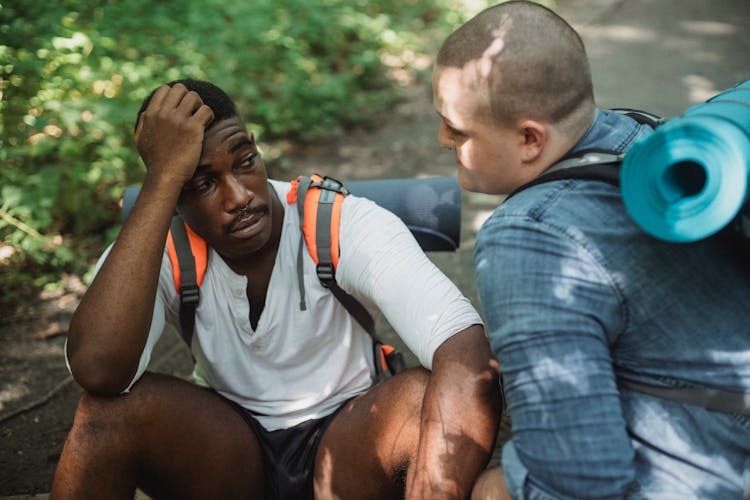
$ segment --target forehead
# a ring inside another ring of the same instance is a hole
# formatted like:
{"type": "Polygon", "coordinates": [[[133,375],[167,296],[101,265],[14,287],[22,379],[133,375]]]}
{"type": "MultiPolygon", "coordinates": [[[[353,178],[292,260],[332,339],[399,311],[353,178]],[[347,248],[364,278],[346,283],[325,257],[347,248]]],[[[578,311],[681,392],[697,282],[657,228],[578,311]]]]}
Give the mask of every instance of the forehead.
{"type": "Polygon", "coordinates": [[[233,152],[232,148],[242,142],[247,142],[248,138],[247,131],[244,124],[239,117],[232,117],[218,122],[211,127],[205,134],[203,142],[203,156],[210,155],[219,152],[233,152]]]}
{"type": "Polygon", "coordinates": [[[471,63],[461,68],[451,67],[437,67],[433,76],[433,103],[438,113],[456,126],[464,126],[469,122],[479,120],[486,116],[489,109],[489,104],[486,87],[480,83],[487,80],[480,78],[476,68],[471,63]]]}

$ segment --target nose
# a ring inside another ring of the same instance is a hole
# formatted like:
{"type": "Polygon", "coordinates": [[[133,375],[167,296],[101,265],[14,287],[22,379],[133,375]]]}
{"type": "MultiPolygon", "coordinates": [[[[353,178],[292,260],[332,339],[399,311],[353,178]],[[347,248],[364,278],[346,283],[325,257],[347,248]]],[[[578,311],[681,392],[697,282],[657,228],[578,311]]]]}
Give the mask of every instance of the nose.
{"type": "Polygon", "coordinates": [[[253,193],[234,175],[228,175],[225,181],[224,193],[225,201],[225,211],[228,213],[234,213],[244,208],[249,204],[253,197],[253,193]]]}
{"type": "Polygon", "coordinates": [[[441,121],[439,126],[438,133],[438,142],[440,146],[446,148],[451,149],[455,149],[455,142],[452,135],[443,121],[441,121]]]}

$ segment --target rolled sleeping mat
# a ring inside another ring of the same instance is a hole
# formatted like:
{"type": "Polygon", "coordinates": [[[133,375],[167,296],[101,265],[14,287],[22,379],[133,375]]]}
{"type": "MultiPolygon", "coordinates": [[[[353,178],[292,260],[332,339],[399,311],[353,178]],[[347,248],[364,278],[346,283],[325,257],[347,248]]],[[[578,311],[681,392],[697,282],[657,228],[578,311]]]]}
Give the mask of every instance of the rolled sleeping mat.
{"type": "Polygon", "coordinates": [[[356,181],[349,181],[344,184],[351,194],[369,199],[398,216],[410,230],[424,251],[455,251],[460,245],[461,214],[461,189],[455,177],[438,177],[436,178],[408,178],[356,181]]]}
{"type": "MultiPolygon", "coordinates": [[[[343,183],[351,194],[369,199],[398,216],[410,230],[424,251],[455,251],[460,245],[461,213],[461,190],[455,177],[438,177],[436,178],[367,180],[361,181],[350,181],[343,183]]],[[[122,221],[127,218],[140,190],[140,186],[129,186],[123,196],[122,221]]]]}
{"type": "Polygon", "coordinates": [[[637,224],[655,237],[672,242],[690,242],[705,238],[721,230],[736,218],[750,198],[748,187],[750,175],[750,80],[718,94],[704,103],[691,106],[680,116],[667,121],[648,136],[634,144],[623,160],[620,176],[622,194],[626,208],[637,224]]]}

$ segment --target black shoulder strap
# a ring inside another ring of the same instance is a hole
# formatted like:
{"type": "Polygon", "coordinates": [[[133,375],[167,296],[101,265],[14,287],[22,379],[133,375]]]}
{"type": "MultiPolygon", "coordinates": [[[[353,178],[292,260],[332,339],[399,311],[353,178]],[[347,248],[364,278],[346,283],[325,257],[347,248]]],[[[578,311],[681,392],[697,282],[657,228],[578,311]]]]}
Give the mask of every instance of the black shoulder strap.
{"type": "Polygon", "coordinates": [[[573,156],[565,157],[548,169],[545,173],[516,189],[507,196],[506,200],[524,190],[536,185],[557,180],[570,179],[577,179],[596,180],[619,186],[619,173],[623,155],[609,151],[596,151],[590,150],[578,152],[573,156]]]}
{"type": "Polygon", "coordinates": [[[640,124],[648,125],[653,129],[655,129],[666,121],[666,119],[657,115],[641,110],[629,108],[612,108],[609,110],[623,114],[633,119],[640,124]]]}
{"type": "Polygon", "coordinates": [[[172,218],[170,229],[180,268],[180,334],[190,349],[194,328],[196,310],[199,302],[200,292],[197,282],[196,268],[194,256],[192,252],[183,219],[177,215],[172,218]]]}

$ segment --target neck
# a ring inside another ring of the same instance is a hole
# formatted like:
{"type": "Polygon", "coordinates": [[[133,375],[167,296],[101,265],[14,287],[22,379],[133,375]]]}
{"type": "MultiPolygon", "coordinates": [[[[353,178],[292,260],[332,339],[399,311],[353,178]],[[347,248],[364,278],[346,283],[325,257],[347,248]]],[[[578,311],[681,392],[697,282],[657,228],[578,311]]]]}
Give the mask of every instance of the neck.
{"type": "Polygon", "coordinates": [[[574,148],[590,128],[596,116],[596,108],[593,106],[587,106],[570,119],[564,121],[551,127],[550,142],[549,146],[541,158],[541,167],[540,174],[559,161],[574,148]]]}

